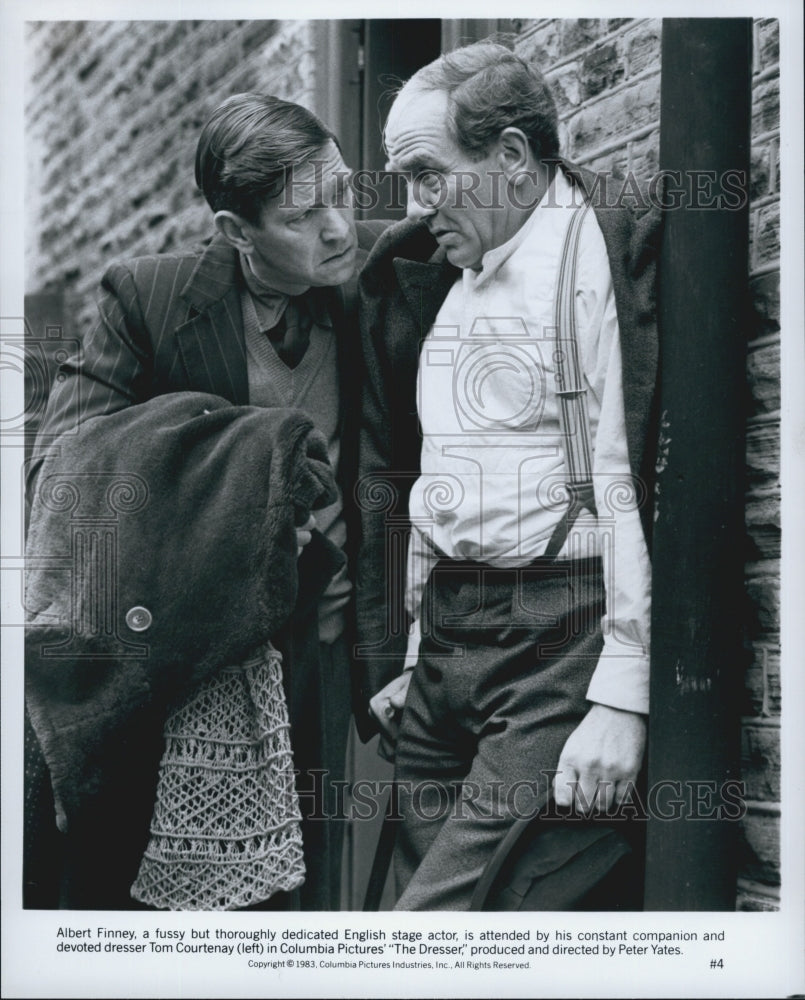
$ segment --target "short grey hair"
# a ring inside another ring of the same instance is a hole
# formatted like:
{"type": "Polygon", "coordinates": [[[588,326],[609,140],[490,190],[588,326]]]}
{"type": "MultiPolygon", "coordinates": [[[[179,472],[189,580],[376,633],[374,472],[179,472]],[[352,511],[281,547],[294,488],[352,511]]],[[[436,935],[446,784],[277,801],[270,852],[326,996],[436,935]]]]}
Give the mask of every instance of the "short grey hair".
{"type": "Polygon", "coordinates": [[[559,155],[558,116],[552,92],[542,73],[504,45],[493,41],[480,41],[445,54],[421,69],[405,84],[404,90],[443,91],[448,95],[449,125],[460,148],[474,158],[482,158],[496,138],[506,127],[517,127],[523,131],[534,154],[541,160],[554,159],[559,155]]]}

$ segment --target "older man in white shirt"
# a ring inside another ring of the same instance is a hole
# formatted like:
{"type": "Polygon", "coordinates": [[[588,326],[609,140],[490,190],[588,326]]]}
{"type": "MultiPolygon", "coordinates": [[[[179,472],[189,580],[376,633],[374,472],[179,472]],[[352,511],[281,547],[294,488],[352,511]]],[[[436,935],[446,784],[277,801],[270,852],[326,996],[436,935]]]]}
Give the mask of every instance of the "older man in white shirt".
{"type": "Polygon", "coordinates": [[[396,497],[392,508],[366,502],[357,609],[368,662],[370,709],[386,736],[394,740],[403,820],[395,857],[400,909],[464,909],[497,841],[522,810],[540,808],[552,788],[556,805],[611,810],[628,794],[642,763],[646,732],[650,596],[644,442],[650,421],[656,340],[650,306],[650,274],[628,213],[596,204],[594,178],[559,160],[555,107],[542,75],[502,46],[483,42],[438,59],[405,84],[391,110],[384,135],[390,166],[409,177],[408,222],[388,232],[375,248],[362,277],[364,339],[368,371],[361,464],[365,488],[387,475],[396,497]],[[405,575],[406,640],[399,635],[401,573],[393,569],[389,524],[410,526],[405,575]],[[622,342],[629,352],[625,379],[622,342]]]}

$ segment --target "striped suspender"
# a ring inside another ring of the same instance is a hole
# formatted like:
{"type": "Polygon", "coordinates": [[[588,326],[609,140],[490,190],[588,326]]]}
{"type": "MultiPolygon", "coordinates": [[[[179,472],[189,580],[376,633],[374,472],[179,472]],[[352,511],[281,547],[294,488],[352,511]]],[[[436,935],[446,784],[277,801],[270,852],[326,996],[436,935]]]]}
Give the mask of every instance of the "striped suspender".
{"type": "Polygon", "coordinates": [[[580,367],[576,327],[575,298],[578,253],[582,226],[590,205],[586,204],[575,208],[566,236],[561,257],[554,304],[556,387],[567,474],[567,487],[570,499],[568,508],[554,530],[544,554],[545,558],[555,558],[561,549],[574,522],[583,509],[596,513],[592,474],[592,453],[586,395],[580,367]]]}

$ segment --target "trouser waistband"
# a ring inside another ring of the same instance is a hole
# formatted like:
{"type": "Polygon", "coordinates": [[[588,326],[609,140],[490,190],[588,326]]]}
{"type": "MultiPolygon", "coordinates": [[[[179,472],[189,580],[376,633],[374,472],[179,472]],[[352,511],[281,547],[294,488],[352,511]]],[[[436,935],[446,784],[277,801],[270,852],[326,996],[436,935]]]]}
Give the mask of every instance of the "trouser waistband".
{"type": "Polygon", "coordinates": [[[432,575],[439,577],[450,575],[455,577],[472,576],[481,580],[501,586],[537,582],[554,578],[579,579],[593,576],[600,577],[602,573],[601,557],[597,557],[581,560],[556,560],[539,558],[525,565],[516,567],[502,567],[480,562],[447,558],[440,559],[433,568],[432,575]]]}
{"type": "Polygon", "coordinates": [[[601,557],[597,555],[582,559],[558,559],[553,556],[540,556],[525,564],[517,566],[501,566],[476,560],[448,556],[429,536],[423,536],[427,545],[438,558],[434,571],[445,572],[449,571],[458,573],[470,572],[493,576],[497,582],[504,582],[509,575],[512,581],[522,579],[524,572],[532,571],[541,578],[556,576],[601,574],[602,570],[601,557]]]}

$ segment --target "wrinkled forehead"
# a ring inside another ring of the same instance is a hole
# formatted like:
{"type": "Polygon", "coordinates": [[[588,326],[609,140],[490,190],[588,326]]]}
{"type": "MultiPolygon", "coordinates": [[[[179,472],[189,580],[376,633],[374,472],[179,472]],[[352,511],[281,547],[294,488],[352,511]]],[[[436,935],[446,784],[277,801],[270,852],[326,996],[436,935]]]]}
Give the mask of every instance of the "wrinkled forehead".
{"type": "Polygon", "coordinates": [[[422,90],[409,85],[402,90],[391,107],[384,132],[384,141],[389,163],[387,168],[395,170],[406,170],[437,152],[443,154],[445,146],[452,143],[448,126],[448,96],[444,91],[422,90]]]}

